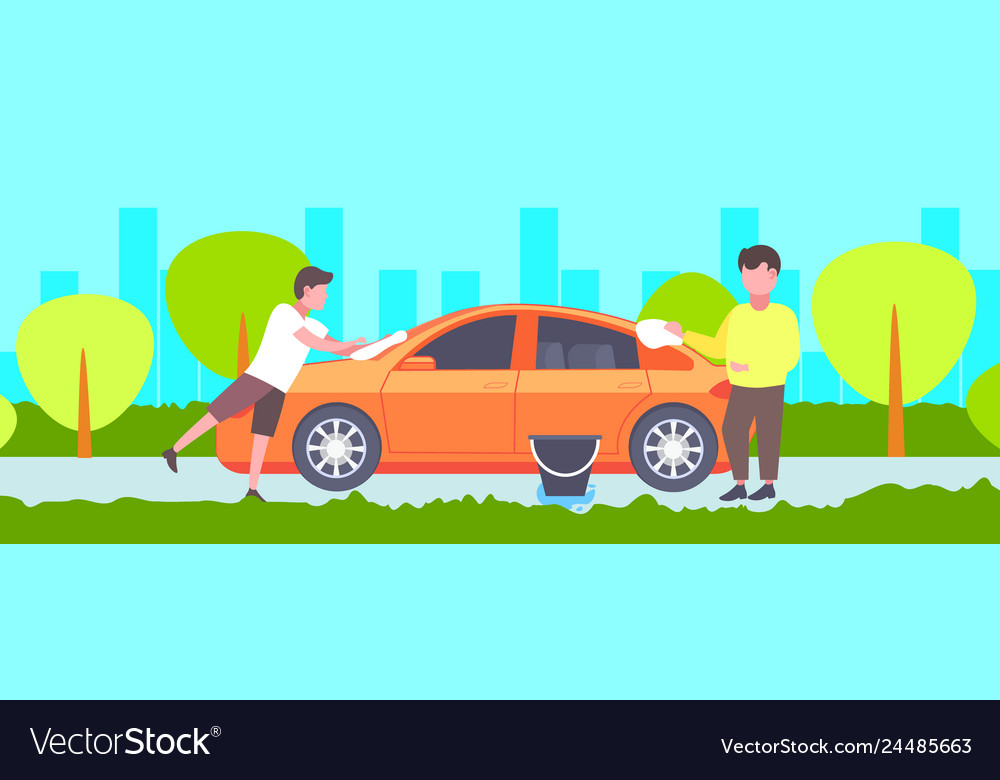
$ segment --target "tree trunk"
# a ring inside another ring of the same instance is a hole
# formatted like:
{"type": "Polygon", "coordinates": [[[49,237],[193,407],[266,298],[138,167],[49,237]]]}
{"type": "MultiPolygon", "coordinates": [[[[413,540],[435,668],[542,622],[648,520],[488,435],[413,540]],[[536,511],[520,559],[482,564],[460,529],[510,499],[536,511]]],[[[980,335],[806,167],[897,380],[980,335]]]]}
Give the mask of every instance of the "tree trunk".
{"type": "MultiPolygon", "coordinates": [[[[241,313],[237,352],[237,376],[242,375],[246,370],[250,364],[248,342],[246,327],[245,313],[241,313]]],[[[240,418],[247,414],[253,407],[249,407],[233,415],[235,418],[240,418]]]]}
{"type": "Polygon", "coordinates": [[[92,458],[89,395],[89,388],[85,353],[85,349],[81,349],[80,373],[79,379],[78,414],[78,458],[92,458]]]}
{"type": "Polygon", "coordinates": [[[888,432],[888,457],[903,457],[905,453],[900,352],[899,345],[899,335],[896,306],[893,304],[891,326],[889,379],[888,432]]]}
{"type": "Polygon", "coordinates": [[[242,375],[250,364],[248,342],[246,326],[245,314],[241,312],[237,357],[237,376],[242,375]]]}

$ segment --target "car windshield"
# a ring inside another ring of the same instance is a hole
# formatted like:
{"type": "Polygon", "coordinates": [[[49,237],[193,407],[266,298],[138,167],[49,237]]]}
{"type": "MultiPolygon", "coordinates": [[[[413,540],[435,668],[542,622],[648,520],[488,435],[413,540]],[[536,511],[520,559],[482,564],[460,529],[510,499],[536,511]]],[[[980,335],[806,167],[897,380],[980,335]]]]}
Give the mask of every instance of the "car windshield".
{"type": "MultiPolygon", "coordinates": [[[[412,342],[413,339],[421,336],[426,332],[441,324],[454,318],[459,312],[452,312],[421,323],[407,330],[407,342],[412,342]]],[[[620,325],[625,332],[631,335],[634,331],[634,324],[632,321],[615,317],[620,320],[620,325]]],[[[387,353],[383,353],[375,358],[376,359],[383,357],[387,353]]],[[[471,313],[475,310],[470,308],[467,312],[471,313]]],[[[565,316],[565,313],[559,312],[560,315],[565,316]]]]}
{"type": "Polygon", "coordinates": [[[422,323],[411,328],[406,331],[408,340],[420,335],[439,324],[453,317],[453,313],[440,316],[431,320],[422,323]]]}

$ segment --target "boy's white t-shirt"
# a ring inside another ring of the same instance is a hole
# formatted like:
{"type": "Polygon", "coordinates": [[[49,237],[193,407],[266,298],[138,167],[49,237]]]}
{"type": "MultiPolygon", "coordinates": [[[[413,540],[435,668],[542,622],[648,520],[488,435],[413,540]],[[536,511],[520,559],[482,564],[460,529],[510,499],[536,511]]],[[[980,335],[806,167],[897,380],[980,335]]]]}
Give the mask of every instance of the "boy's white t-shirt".
{"type": "Polygon", "coordinates": [[[288,391],[308,356],[310,349],[293,335],[304,327],[317,336],[323,339],[329,330],[325,325],[313,318],[307,317],[303,319],[291,304],[283,303],[275,307],[269,318],[259,350],[245,373],[263,381],[284,392],[288,391]]]}

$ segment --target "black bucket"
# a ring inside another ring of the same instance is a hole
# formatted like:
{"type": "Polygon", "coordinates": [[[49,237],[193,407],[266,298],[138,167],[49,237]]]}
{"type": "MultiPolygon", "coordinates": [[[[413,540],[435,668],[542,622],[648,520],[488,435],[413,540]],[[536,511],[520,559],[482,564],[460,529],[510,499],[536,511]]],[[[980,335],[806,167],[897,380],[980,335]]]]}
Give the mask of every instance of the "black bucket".
{"type": "Polygon", "coordinates": [[[545,493],[549,496],[582,496],[586,494],[591,470],[599,449],[601,435],[529,435],[529,439],[532,453],[538,465],[545,493]]]}

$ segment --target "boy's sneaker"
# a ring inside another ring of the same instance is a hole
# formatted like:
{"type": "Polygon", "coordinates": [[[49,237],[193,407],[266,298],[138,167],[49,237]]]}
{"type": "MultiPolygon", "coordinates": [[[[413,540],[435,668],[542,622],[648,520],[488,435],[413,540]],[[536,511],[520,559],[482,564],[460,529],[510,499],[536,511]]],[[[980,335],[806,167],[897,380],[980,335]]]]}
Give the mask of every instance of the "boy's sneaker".
{"type": "Polygon", "coordinates": [[[733,501],[745,499],[747,498],[747,493],[745,485],[736,484],[730,491],[719,497],[719,501],[733,501]]]}
{"type": "Polygon", "coordinates": [[[172,447],[162,453],[162,457],[166,460],[168,466],[174,473],[178,473],[177,464],[177,456],[178,454],[172,447]]]}
{"type": "Polygon", "coordinates": [[[267,501],[255,490],[249,489],[244,498],[249,497],[253,497],[259,499],[262,503],[267,501]]]}

